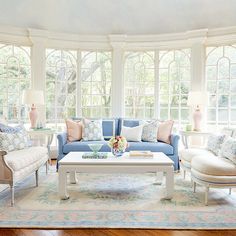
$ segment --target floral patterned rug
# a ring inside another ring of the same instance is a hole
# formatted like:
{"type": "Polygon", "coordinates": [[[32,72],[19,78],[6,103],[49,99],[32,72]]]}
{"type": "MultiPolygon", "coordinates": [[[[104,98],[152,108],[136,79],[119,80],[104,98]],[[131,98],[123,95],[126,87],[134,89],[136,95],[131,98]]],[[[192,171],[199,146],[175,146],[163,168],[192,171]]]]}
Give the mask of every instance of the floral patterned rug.
{"type": "Polygon", "coordinates": [[[197,186],[197,193],[193,193],[189,177],[185,181],[180,173],[175,175],[175,191],[172,201],[163,199],[164,193],[164,186],[155,184],[155,174],[122,175],[102,174],[78,174],[79,183],[75,185],[69,185],[68,190],[70,197],[68,200],[60,200],[57,192],[58,180],[57,173],[51,171],[50,174],[41,173],[39,187],[34,187],[35,181],[33,176],[18,184],[16,188],[15,201],[15,207],[10,207],[10,200],[9,189],[3,190],[0,194],[0,227],[16,227],[49,228],[102,227],[117,228],[148,228],[183,229],[229,229],[236,228],[236,193],[228,194],[228,190],[216,189],[211,189],[209,196],[209,206],[204,206],[204,189],[197,186]]]}

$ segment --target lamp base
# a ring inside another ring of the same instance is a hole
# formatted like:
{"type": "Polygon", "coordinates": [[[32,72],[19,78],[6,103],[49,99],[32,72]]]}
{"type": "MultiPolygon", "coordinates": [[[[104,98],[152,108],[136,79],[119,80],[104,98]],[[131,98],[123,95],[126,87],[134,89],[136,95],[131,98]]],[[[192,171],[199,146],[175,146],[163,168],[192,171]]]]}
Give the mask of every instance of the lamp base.
{"type": "Polygon", "coordinates": [[[193,114],[194,128],[193,130],[196,131],[201,131],[201,124],[202,118],[202,114],[199,108],[197,108],[193,114]]]}
{"type": "Polygon", "coordinates": [[[29,116],[31,124],[31,128],[36,128],[36,125],[38,114],[35,106],[32,105],[31,110],[29,113],[29,116]]]}

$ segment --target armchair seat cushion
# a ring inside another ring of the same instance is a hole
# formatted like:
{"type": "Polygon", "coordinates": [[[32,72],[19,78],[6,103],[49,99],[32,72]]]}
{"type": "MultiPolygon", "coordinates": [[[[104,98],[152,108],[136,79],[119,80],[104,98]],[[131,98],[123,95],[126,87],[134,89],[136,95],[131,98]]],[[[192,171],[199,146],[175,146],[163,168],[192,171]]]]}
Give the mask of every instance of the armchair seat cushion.
{"type": "Polygon", "coordinates": [[[48,151],[46,147],[31,147],[24,149],[10,152],[5,156],[5,160],[11,169],[15,172],[23,169],[30,166],[34,165],[34,163],[36,163],[40,160],[45,163],[47,161],[48,155],[47,157],[48,151]]]}
{"type": "Polygon", "coordinates": [[[236,165],[232,162],[231,161],[221,157],[216,156],[212,157],[212,158],[207,155],[199,155],[201,156],[196,156],[192,159],[191,166],[191,173],[193,169],[203,174],[214,176],[235,176],[236,178],[236,165]]]}

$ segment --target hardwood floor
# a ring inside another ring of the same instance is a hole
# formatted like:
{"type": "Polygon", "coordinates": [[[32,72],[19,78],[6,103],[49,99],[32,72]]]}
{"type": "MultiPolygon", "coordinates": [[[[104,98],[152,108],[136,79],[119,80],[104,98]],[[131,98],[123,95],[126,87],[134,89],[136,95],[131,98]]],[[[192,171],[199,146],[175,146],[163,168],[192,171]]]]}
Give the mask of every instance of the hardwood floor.
{"type": "Polygon", "coordinates": [[[0,232],[0,236],[156,236],[154,235],[163,236],[206,236],[231,236],[236,235],[236,230],[226,231],[228,230],[214,230],[212,231],[200,230],[149,230],[117,229],[83,229],[61,230],[43,230],[23,229],[2,229],[0,232]]]}

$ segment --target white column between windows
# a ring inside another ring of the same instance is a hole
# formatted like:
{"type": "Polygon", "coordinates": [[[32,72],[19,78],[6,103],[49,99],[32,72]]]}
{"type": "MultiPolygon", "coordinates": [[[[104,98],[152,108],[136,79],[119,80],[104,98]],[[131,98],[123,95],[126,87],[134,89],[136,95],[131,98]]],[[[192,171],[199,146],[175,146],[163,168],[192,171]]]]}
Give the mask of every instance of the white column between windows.
{"type": "Polygon", "coordinates": [[[191,90],[196,91],[204,91],[205,89],[205,48],[203,40],[199,40],[199,42],[195,42],[192,44],[191,51],[191,90]]]}
{"type": "Polygon", "coordinates": [[[43,126],[46,122],[46,107],[45,86],[45,81],[46,77],[45,64],[46,59],[45,56],[45,38],[30,36],[30,38],[33,44],[32,47],[31,61],[32,69],[32,84],[31,88],[33,89],[42,90],[44,91],[44,95],[45,105],[37,105],[38,115],[38,122],[43,122],[43,126]]]}
{"type": "Polygon", "coordinates": [[[125,103],[124,84],[124,53],[123,49],[125,43],[124,42],[125,36],[121,35],[122,36],[112,36],[111,34],[110,38],[110,42],[113,48],[112,69],[112,82],[111,95],[112,117],[124,117],[125,115],[125,103]]]}

